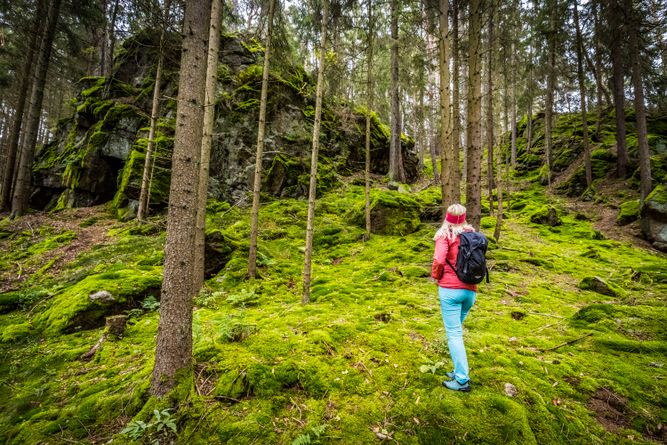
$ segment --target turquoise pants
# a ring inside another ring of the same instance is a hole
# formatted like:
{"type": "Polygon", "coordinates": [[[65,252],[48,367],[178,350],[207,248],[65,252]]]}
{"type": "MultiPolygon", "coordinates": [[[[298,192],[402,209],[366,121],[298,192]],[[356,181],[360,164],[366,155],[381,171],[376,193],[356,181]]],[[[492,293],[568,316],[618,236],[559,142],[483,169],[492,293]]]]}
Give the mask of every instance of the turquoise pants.
{"type": "Polygon", "coordinates": [[[463,289],[450,289],[439,287],[438,289],[443,321],[445,326],[449,350],[454,367],[454,372],[455,378],[459,383],[464,384],[469,381],[469,369],[466,352],[463,340],[463,336],[462,325],[469,311],[475,302],[476,292],[463,289]]]}

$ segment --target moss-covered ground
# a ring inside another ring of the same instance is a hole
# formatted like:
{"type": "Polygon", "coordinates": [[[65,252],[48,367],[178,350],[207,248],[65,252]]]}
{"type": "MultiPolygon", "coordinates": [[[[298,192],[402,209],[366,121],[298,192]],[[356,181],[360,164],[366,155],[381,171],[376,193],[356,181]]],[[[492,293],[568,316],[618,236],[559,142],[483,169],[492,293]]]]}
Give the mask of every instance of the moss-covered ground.
{"type": "MultiPolygon", "coordinates": [[[[363,187],[348,184],[318,200],[311,304],[300,305],[306,202],[288,199],[265,203],[260,213],[259,280],[245,280],[249,212],[214,203],[209,206],[208,230],[220,232],[229,243],[227,265],[206,282],[206,289],[194,300],[194,385],[185,400],[167,402],[177,433],[156,432],[160,421],[146,405],[159,315],[154,296],[161,275],[164,221],[158,217],[142,227],[128,222],[105,227],[105,242],[91,246],[62,266],[40,272],[29,264],[40,262],[50,251],[76,241],[77,230],[62,231],[49,226],[49,217],[31,231],[7,220],[0,223],[1,271],[4,280],[23,270],[32,270],[35,277],[13,282],[13,291],[0,294],[0,439],[9,444],[112,443],[148,443],[152,438],[184,444],[347,443],[556,443],[599,444],[664,442],[667,417],[667,260],[658,254],[607,238],[580,215],[570,213],[538,185],[514,194],[500,240],[490,246],[491,283],[480,285],[478,300],[464,325],[473,388],[470,394],[451,392],[440,384],[451,366],[435,288],[428,280],[435,224],[421,223],[413,233],[373,236],[366,242],[356,214],[363,201],[363,187]],[[90,361],[80,359],[103,335],[100,314],[125,313],[130,317],[123,338],[106,340],[90,361]],[[555,227],[530,222],[548,205],[555,209],[562,223],[555,227]],[[91,302],[89,295],[104,289],[116,297],[115,303],[91,302]],[[128,425],[134,425],[135,434],[119,434],[128,425]],[[514,397],[505,393],[509,383],[517,389],[514,397]],[[592,280],[602,285],[583,291],[592,280]],[[144,421],[145,430],[131,419],[144,421]]],[[[438,190],[430,188],[405,199],[429,207],[438,190]]],[[[79,226],[94,227],[109,218],[102,212],[79,226]]],[[[496,219],[484,217],[481,228],[490,236],[496,219]]]]}

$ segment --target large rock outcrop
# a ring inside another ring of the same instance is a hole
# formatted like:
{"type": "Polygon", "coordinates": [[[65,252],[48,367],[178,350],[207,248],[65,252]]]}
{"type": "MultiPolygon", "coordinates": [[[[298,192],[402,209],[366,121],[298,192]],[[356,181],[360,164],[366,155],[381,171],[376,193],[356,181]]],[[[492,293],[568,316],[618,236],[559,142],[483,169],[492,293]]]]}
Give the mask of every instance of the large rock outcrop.
{"type": "MultiPolygon", "coordinates": [[[[144,31],[127,40],[119,50],[112,79],[92,77],[81,79],[81,92],[72,102],[74,114],[58,124],[56,139],[38,153],[34,176],[33,207],[49,209],[92,205],[112,200],[121,217],[132,217],[138,199],[147,143],[150,108],[154,79],[158,33],[144,31]]],[[[249,45],[236,36],[221,36],[221,44],[215,125],[210,170],[209,197],[232,202],[242,202],[248,197],[253,181],[258,112],[262,72],[261,60],[262,48],[257,45],[249,45]]],[[[315,101],[315,86],[311,78],[301,67],[288,67],[271,72],[265,144],[263,191],[274,196],[298,197],[307,195],[312,129],[315,101]]],[[[320,159],[318,171],[318,193],[335,184],[339,175],[348,175],[364,169],[365,110],[347,105],[333,105],[331,100],[325,99],[323,108],[320,159]]],[[[170,36],[166,45],[165,68],[162,84],[163,99],[157,135],[157,154],[151,188],[151,207],[164,207],[168,199],[175,119],[180,41],[178,36],[170,36]]],[[[389,128],[372,112],[371,172],[385,175],[389,162],[389,128]]],[[[403,161],[408,182],[415,180],[418,172],[413,140],[403,137],[403,161]]]]}
{"type": "Polygon", "coordinates": [[[667,252],[667,190],[664,185],[658,185],[646,198],[641,209],[641,227],[643,235],[658,249],[667,252]]]}

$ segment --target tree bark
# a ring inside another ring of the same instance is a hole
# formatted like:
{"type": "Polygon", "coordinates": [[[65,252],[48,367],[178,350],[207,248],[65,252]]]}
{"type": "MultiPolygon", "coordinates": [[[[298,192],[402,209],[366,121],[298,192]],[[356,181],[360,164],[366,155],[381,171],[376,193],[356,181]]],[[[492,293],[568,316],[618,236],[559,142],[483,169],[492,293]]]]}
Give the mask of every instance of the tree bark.
{"type": "Polygon", "coordinates": [[[11,215],[14,217],[23,215],[27,209],[30,195],[32,166],[34,158],[42,108],[45,85],[50,59],[59,13],[61,0],[51,0],[49,4],[47,19],[35,67],[35,76],[30,99],[30,106],[16,179],[15,189],[13,194],[11,215]]]}
{"type": "Polygon", "coordinates": [[[490,215],[493,215],[494,202],[493,198],[494,178],[494,127],[493,104],[493,79],[494,71],[493,58],[495,54],[494,47],[494,7],[491,3],[489,10],[488,35],[487,70],[488,70],[487,87],[487,112],[486,116],[487,158],[487,177],[489,204],[490,215]]]}
{"type": "Polygon", "coordinates": [[[549,11],[550,15],[549,24],[549,30],[547,35],[548,51],[547,79],[545,103],[545,156],[547,171],[547,184],[551,185],[551,173],[553,161],[552,133],[553,117],[553,106],[556,83],[556,69],[555,64],[557,45],[556,14],[556,0],[552,0],[548,5],[550,5],[549,11]]]}
{"type": "Polygon", "coordinates": [[[11,205],[13,182],[15,174],[15,166],[19,153],[19,144],[26,103],[33,79],[33,67],[35,55],[39,48],[39,42],[38,37],[42,34],[42,30],[44,25],[43,15],[45,7],[45,0],[38,0],[34,20],[32,26],[29,46],[22,72],[11,130],[6,150],[6,156],[4,168],[2,187],[2,194],[0,197],[0,211],[8,210],[11,205]]]}
{"type": "Polygon", "coordinates": [[[152,175],[153,159],[155,144],[155,137],[160,108],[160,93],[163,61],[164,41],[166,29],[168,25],[169,12],[171,1],[166,0],[164,6],[163,21],[158,52],[158,61],[156,71],[152,102],[150,127],[145,159],[137,215],[138,221],[142,222],[148,214],[150,198],[150,188],[152,175]]]}
{"type": "Polygon", "coordinates": [[[452,134],[452,148],[453,158],[452,179],[454,186],[452,190],[452,201],[458,204],[461,200],[461,187],[460,154],[461,150],[460,141],[461,128],[460,107],[460,73],[459,34],[459,0],[452,0],[452,19],[453,23],[452,36],[452,56],[453,61],[452,72],[452,134]]]}
{"type": "Polygon", "coordinates": [[[316,104],[313,131],[311,165],[308,202],[305,255],[304,264],[304,286],[302,298],[302,304],[307,304],[310,300],[310,290],[312,262],[312,246],[314,230],[314,212],[316,195],[317,169],[320,131],[324,75],[324,68],[326,47],[328,12],[328,0],[323,0],[322,11],[322,21],[320,41],[320,50],[319,54],[317,83],[316,92],[316,104]]]}
{"type": "Polygon", "coordinates": [[[116,39],[115,28],[115,24],[117,19],[119,6],[119,0],[115,0],[113,8],[111,12],[111,17],[109,22],[106,27],[105,44],[107,46],[104,53],[103,64],[103,76],[108,77],[112,77],[113,63],[113,59],[115,48],[116,39]]]}
{"type": "MultiPolygon", "coordinates": [[[[440,175],[438,171],[437,163],[436,140],[436,136],[434,133],[434,125],[429,126],[428,142],[434,180],[435,185],[440,184],[440,175]]],[[[433,85],[428,91],[428,101],[431,107],[433,106],[435,98],[433,85]]],[[[432,107],[429,112],[431,116],[434,114],[432,107]]]]}
{"type": "Polygon", "coordinates": [[[398,18],[400,13],[398,0],[391,0],[391,101],[391,136],[390,145],[389,168],[388,176],[391,181],[401,181],[401,155],[400,157],[401,150],[400,146],[401,142],[400,110],[399,95],[399,72],[398,49],[398,18]]]}
{"type": "Polygon", "coordinates": [[[612,68],[612,74],[613,92],[616,121],[617,170],[617,176],[620,178],[625,178],[627,174],[628,158],[626,139],[625,117],[624,108],[625,104],[624,81],[623,56],[622,45],[624,33],[623,20],[623,10],[619,7],[618,0],[608,0],[607,5],[607,12],[608,22],[610,29],[610,53],[612,68]]]}
{"type": "Polygon", "coordinates": [[[199,168],[199,176],[197,198],[197,208],[195,238],[194,279],[194,291],[196,295],[202,287],[204,282],[205,248],[206,204],[207,204],[210,160],[215,116],[215,104],[218,66],[218,56],[220,44],[220,29],[222,17],[222,0],[211,0],[211,14],[208,40],[207,71],[205,91],[203,132],[201,146],[201,158],[199,168]]]}
{"type": "MultiPolygon", "coordinates": [[[[602,62],[602,52],[600,47],[601,31],[599,12],[599,0],[594,0],[592,3],[592,12],[594,20],[594,33],[595,65],[594,74],[595,72],[596,90],[596,101],[597,117],[595,133],[597,138],[599,138],[603,116],[603,106],[602,97],[604,92],[602,78],[602,71],[603,67],[602,62]]],[[[606,103],[610,103],[609,98],[606,103]]]]}
{"type": "Polygon", "coordinates": [[[453,198],[454,193],[453,189],[458,185],[454,183],[452,175],[454,168],[453,151],[451,141],[450,85],[449,58],[450,60],[448,17],[448,0],[439,0],[439,68],[440,90],[440,138],[441,160],[441,176],[442,198],[443,209],[454,203],[453,198]]]}
{"type": "Polygon", "coordinates": [[[479,231],[481,216],[481,161],[482,157],[481,136],[481,78],[480,47],[482,14],[480,0],[470,0],[469,41],[470,54],[469,58],[468,107],[467,131],[468,135],[468,166],[466,189],[466,205],[469,217],[468,222],[479,231]]]}
{"type": "Polygon", "coordinates": [[[258,230],[258,223],[260,202],[261,182],[266,120],[266,110],[268,90],[270,62],[270,50],[273,28],[273,20],[275,4],[275,0],[268,0],[269,5],[267,31],[265,42],[265,50],[263,66],[262,83],[260,98],[259,120],[253,188],[253,201],[251,217],[250,243],[249,254],[248,273],[249,277],[254,279],[256,275],[257,242],[258,230]]]}
{"type": "Polygon", "coordinates": [[[584,159],[586,182],[587,187],[591,187],[592,183],[592,173],[589,142],[587,114],[586,93],[583,65],[583,47],[577,2],[573,0],[574,14],[574,18],[576,34],[577,72],[580,94],[583,134],[584,159]]]}
{"type": "MultiPolygon", "coordinates": [[[[370,239],[371,233],[371,217],[370,194],[370,174],[371,152],[371,111],[373,104],[373,78],[372,74],[373,62],[373,47],[374,37],[372,6],[372,0],[368,0],[368,40],[367,63],[367,77],[366,81],[367,89],[367,103],[365,145],[365,217],[366,239],[370,239]]],[[[420,93],[420,109],[423,110],[423,86],[421,86],[420,93]]],[[[421,157],[421,162],[423,165],[423,148],[420,149],[421,157]]],[[[419,124],[423,133],[423,124],[420,120],[419,124]]]]}
{"type": "Polygon", "coordinates": [[[192,348],[193,272],[197,192],[202,136],[207,60],[207,48],[211,6],[208,0],[192,0],[187,2],[185,8],[181,57],[176,129],[172,159],[172,175],[170,189],[164,267],[164,278],[161,295],[160,319],[158,327],[156,353],[151,385],[151,394],[162,397],[177,384],[192,378],[192,348]]]}
{"type": "Polygon", "coordinates": [[[634,94],[634,105],[636,120],[640,173],[640,203],[641,205],[652,190],[652,185],[650,161],[650,153],[647,136],[647,129],[646,114],[641,63],[641,54],[643,49],[640,45],[639,38],[641,27],[641,20],[631,0],[624,0],[624,7],[628,21],[630,26],[627,27],[632,65],[632,79],[634,94]]]}

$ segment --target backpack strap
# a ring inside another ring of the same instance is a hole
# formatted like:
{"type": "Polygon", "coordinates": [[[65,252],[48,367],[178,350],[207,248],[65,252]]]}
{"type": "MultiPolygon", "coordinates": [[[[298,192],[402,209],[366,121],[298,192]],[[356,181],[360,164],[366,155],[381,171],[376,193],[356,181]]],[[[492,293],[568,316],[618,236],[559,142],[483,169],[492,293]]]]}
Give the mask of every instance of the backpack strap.
{"type": "Polygon", "coordinates": [[[453,269],[455,273],[456,272],[456,268],[452,265],[448,259],[447,258],[445,259],[447,264],[452,268],[452,271],[453,269]]]}

